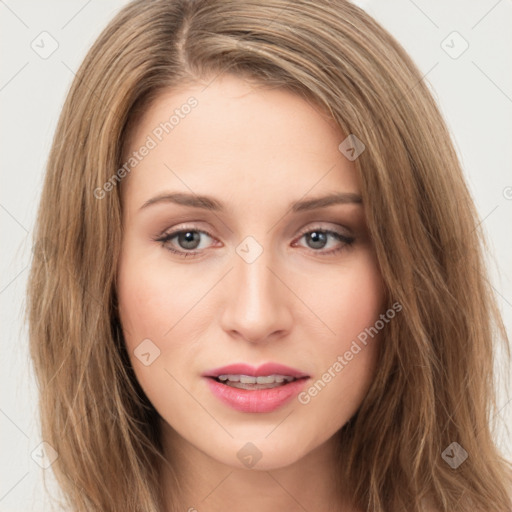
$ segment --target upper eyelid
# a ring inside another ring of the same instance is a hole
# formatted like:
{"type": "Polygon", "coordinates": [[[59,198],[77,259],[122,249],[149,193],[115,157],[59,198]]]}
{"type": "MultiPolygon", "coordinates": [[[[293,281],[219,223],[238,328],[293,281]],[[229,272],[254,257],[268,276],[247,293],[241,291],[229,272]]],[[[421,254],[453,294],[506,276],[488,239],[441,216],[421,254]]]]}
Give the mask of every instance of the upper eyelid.
{"type": "Polygon", "coordinates": [[[181,228],[180,228],[169,230],[164,231],[158,238],[159,239],[167,237],[173,237],[181,233],[189,231],[193,231],[205,234],[211,238],[215,238],[215,237],[205,230],[193,227],[183,227],[181,228]]]}
{"type": "MultiPolygon", "coordinates": [[[[157,238],[162,238],[168,236],[174,236],[183,232],[187,231],[194,231],[202,233],[212,238],[216,238],[207,231],[196,226],[188,226],[184,225],[186,226],[176,228],[174,229],[166,230],[157,238]]],[[[343,235],[344,234],[340,233],[335,229],[323,226],[316,224],[311,227],[307,226],[300,230],[298,236],[301,236],[312,231],[316,229],[321,231],[332,232],[343,235]]],[[[344,235],[349,237],[350,235],[344,235]]]]}

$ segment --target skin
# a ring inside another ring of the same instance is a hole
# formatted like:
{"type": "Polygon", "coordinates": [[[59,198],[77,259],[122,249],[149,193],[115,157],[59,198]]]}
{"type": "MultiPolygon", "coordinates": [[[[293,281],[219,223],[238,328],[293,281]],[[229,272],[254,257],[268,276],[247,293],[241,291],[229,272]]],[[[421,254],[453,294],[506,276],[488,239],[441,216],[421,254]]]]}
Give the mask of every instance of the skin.
{"type": "MultiPolygon", "coordinates": [[[[124,231],[118,273],[118,298],[125,341],[138,381],[160,415],[165,454],[178,473],[182,492],[182,510],[218,511],[227,509],[247,512],[299,509],[353,511],[349,495],[336,491],[333,449],[336,432],[354,415],[365,397],[375,372],[380,332],[307,405],[295,399],[272,413],[243,413],[230,408],[211,394],[201,372],[231,363],[244,362],[255,366],[272,361],[295,367],[311,376],[308,386],[318,380],[366,327],[372,326],[384,310],[384,286],[366,224],[363,205],[352,203],[331,205],[309,211],[291,212],[289,203],[339,192],[361,194],[354,164],[337,149],[346,136],[318,107],[287,91],[265,89],[233,75],[220,75],[207,88],[200,84],[162,94],[145,113],[128,139],[127,157],[143,145],[150,133],[193,95],[199,103],[131,172],[121,185],[124,231]],[[140,209],[149,199],[170,191],[212,196],[225,205],[224,213],[162,201],[140,209]],[[264,252],[250,264],[235,251],[246,237],[252,235],[264,252]],[[164,244],[154,239],[181,228],[206,231],[194,246],[178,236],[164,244]],[[146,367],[133,352],[147,338],[161,351],[158,357],[146,367]],[[253,468],[245,467],[236,454],[247,442],[253,443],[263,455],[253,468]],[[327,234],[323,244],[310,234],[317,229],[330,229],[355,239],[351,246],[327,234]],[[168,247],[199,255],[185,258],[168,251],[168,247]]],[[[162,473],[164,490],[173,486],[169,474],[162,473]]]]}

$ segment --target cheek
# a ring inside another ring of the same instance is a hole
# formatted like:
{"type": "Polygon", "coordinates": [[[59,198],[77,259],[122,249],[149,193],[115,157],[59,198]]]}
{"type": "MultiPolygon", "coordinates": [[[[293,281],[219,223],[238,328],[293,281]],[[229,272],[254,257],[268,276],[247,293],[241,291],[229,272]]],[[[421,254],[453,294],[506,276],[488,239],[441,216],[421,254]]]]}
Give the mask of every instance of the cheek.
{"type": "Polygon", "coordinates": [[[119,314],[125,341],[125,345],[137,379],[148,397],[159,410],[176,410],[187,406],[187,400],[173,376],[180,382],[185,382],[188,377],[187,372],[193,367],[194,355],[199,348],[194,339],[201,337],[195,332],[202,329],[202,318],[210,319],[204,308],[208,305],[208,300],[201,300],[212,286],[208,279],[200,279],[190,265],[190,270],[186,271],[178,265],[170,265],[166,255],[159,254],[157,258],[137,255],[137,249],[126,248],[119,265],[117,294],[119,303],[119,314]],[[193,363],[185,365],[182,361],[193,363]]]}
{"type": "Polygon", "coordinates": [[[359,266],[339,284],[340,293],[338,295],[338,300],[333,300],[333,306],[337,308],[338,313],[335,324],[335,329],[343,339],[356,337],[365,329],[373,325],[378,318],[384,305],[385,288],[380,273],[371,260],[367,261],[363,260],[359,266]]]}
{"type": "Polygon", "coordinates": [[[385,295],[385,287],[374,254],[368,251],[358,253],[346,266],[334,269],[323,277],[321,288],[309,286],[308,299],[318,317],[330,328],[322,338],[328,353],[328,346],[332,349],[341,350],[354,338],[365,329],[373,325],[383,311],[385,295]]]}
{"type": "Polygon", "coordinates": [[[118,294],[120,315],[127,344],[131,346],[146,338],[161,340],[186,313],[197,299],[206,283],[202,285],[200,280],[192,280],[174,267],[169,265],[163,265],[157,262],[132,259],[126,258],[120,265],[118,279],[118,294]]]}
{"type": "Polygon", "coordinates": [[[359,375],[364,379],[373,367],[378,343],[381,337],[382,326],[375,327],[383,311],[385,295],[385,287],[373,253],[367,253],[364,258],[360,258],[358,265],[354,267],[353,272],[343,280],[343,290],[339,297],[339,301],[335,301],[338,312],[335,323],[335,330],[338,334],[339,342],[336,347],[336,357],[342,354],[347,362],[345,369],[348,377],[355,378],[359,375]]]}
{"type": "Polygon", "coordinates": [[[314,409],[316,418],[321,417],[327,431],[334,431],[346,422],[357,410],[361,404],[375,374],[378,351],[385,325],[380,319],[384,311],[385,286],[373,255],[369,253],[363,257],[359,256],[357,262],[345,271],[337,272],[329,281],[328,288],[317,305],[324,315],[325,322],[335,334],[320,337],[312,355],[318,360],[317,373],[298,401],[311,411],[314,409]]]}
{"type": "MultiPolygon", "coordinates": [[[[173,335],[173,326],[187,313],[186,301],[182,292],[183,285],[180,281],[180,274],[176,272],[169,273],[169,269],[156,262],[137,256],[136,251],[126,249],[119,266],[117,291],[119,306],[119,314],[126,347],[137,380],[152,403],[160,406],[160,400],[165,396],[165,405],[171,409],[179,407],[179,395],[169,392],[173,387],[173,381],[168,371],[167,351],[165,344],[173,335]]],[[[191,292],[189,286],[184,293],[188,296],[191,292]]]]}

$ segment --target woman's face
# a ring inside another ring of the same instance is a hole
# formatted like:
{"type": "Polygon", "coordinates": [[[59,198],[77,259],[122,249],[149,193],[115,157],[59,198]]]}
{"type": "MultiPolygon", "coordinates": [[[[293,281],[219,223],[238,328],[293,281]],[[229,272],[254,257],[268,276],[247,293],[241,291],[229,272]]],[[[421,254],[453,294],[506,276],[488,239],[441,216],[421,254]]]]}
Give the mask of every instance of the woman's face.
{"type": "Polygon", "coordinates": [[[267,469],[288,466],[327,442],[357,411],[374,376],[379,337],[374,326],[383,310],[384,287],[366,225],[354,163],[337,148],[346,136],[315,107],[289,91],[256,89],[240,78],[224,74],[204,89],[203,85],[161,95],[136,126],[129,141],[126,162],[131,157],[132,170],[122,183],[123,221],[124,229],[118,286],[120,316],[129,356],[140,385],[162,418],[163,435],[229,466],[267,469]],[[317,200],[338,194],[338,201],[317,200]]]}

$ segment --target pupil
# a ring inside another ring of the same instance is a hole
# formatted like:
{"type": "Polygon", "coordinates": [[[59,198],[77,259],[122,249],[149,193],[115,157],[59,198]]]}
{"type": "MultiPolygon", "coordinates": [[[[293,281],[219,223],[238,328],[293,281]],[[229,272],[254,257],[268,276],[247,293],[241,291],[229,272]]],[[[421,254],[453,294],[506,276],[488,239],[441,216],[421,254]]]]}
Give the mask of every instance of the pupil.
{"type": "Polygon", "coordinates": [[[309,235],[309,236],[312,241],[314,249],[315,248],[323,248],[326,242],[326,233],[321,232],[317,231],[312,231],[309,235]]]}
{"type": "Polygon", "coordinates": [[[184,232],[179,235],[179,241],[183,248],[190,249],[194,249],[197,247],[197,243],[199,240],[199,233],[192,231],[186,231],[188,232],[184,232]]]}

